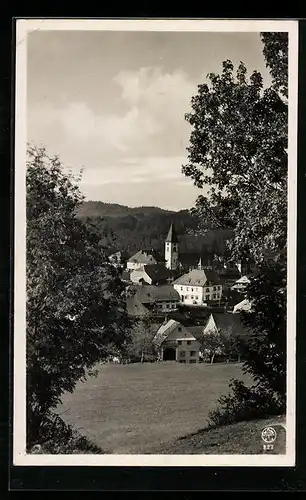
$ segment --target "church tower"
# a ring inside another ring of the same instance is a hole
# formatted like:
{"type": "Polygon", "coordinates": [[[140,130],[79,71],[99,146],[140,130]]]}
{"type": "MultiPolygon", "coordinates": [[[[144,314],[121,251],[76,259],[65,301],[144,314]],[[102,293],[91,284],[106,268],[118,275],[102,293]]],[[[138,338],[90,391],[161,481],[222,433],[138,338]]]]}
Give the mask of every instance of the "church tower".
{"type": "Polygon", "coordinates": [[[173,224],[171,224],[165,243],[165,255],[166,267],[170,270],[175,270],[177,269],[179,265],[178,246],[178,239],[177,235],[173,226],[173,224]]]}

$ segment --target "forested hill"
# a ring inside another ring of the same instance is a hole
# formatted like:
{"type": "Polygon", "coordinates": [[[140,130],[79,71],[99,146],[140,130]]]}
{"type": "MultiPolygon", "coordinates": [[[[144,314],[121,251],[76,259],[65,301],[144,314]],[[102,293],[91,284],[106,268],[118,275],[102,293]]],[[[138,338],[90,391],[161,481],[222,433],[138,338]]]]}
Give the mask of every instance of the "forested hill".
{"type": "Polygon", "coordinates": [[[98,225],[101,235],[101,244],[113,250],[122,250],[132,255],[141,248],[153,248],[157,250],[163,250],[165,238],[169,229],[170,224],[173,223],[180,238],[180,247],[181,251],[197,252],[201,251],[214,252],[220,254],[224,254],[225,241],[230,235],[229,230],[209,230],[202,236],[195,236],[191,234],[197,227],[197,218],[191,215],[188,210],[182,210],[178,212],[169,211],[156,207],[139,207],[133,208],[116,204],[111,204],[95,201],[86,201],[83,205],[79,213],[80,218],[89,218],[98,225]]]}

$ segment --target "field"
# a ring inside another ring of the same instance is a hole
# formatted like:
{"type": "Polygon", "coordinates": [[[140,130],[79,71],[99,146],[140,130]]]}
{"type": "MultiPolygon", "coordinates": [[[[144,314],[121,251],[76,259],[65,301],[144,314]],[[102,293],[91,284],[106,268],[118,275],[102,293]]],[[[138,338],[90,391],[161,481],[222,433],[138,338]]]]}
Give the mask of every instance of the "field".
{"type": "Polygon", "coordinates": [[[212,365],[202,364],[182,365],[184,364],[168,363],[153,363],[122,365],[100,365],[98,376],[78,384],[74,393],[64,395],[62,405],[57,409],[66,422],[73,425],[107,453],[123,454],[128,453],[158,453],[157,449],[165,446],[182,437],[206,426],[209,411],[215,408],[219,396],[228,392],[229,379],[234,377],[249,381],[241,371],[241,364],[216,364],[212,365]]]}

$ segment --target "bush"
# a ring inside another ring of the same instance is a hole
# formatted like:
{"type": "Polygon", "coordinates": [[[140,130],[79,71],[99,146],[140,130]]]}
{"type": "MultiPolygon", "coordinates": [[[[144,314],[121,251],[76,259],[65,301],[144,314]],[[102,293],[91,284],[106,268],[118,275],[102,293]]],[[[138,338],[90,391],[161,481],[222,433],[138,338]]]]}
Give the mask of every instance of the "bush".
{"type": "Polygon", "coordinates": [[[63,421],[60,416],[50,412],[44,420],[44,423],[40,430],[40,436],[39,441],[28,446],[27,453],[42,454],[100,454],[104,452],[102,450],[85,437],[81,435],[74,428],[63,421]]]}
{"type": "Polygon", "coordinates": [[[209,412],[209,426],[219,426],[232,424],[237,422],[269,417],[267,416],[278,415],[285,413],[284,401],[275,394],[268,386],[258,385],[256,384],[247,388],[242,381],[235,379],[231,379],[229,386],[231,390],[230,394],[226,396],[221,396],[218,401],[219,406],[216,410],[209,412]]]}

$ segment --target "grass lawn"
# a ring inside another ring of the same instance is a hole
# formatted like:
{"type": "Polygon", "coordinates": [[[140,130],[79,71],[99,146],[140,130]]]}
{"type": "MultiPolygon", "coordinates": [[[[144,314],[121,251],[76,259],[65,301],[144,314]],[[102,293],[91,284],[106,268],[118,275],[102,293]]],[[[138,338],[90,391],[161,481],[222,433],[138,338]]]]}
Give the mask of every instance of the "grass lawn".
{"type": "Polygon", "coordinates": [[[263,450],[263,443],[261,439],[261,431],[266,426],[273,426],[277,433],[277,437],[273,446],[273,450],[267,452],[270,454],[286,454],[286,432],[284,427],[279,423],[285,419],[276,417],[272,418],[238,423],[217,428],[205,429],[194,434],[174,441],[163,446],[158,446],[153,450],[155,454],[231,454],[235,455],[248,454],[261,454],[268,453],[263,450]]]}
{"type": "Polygon", "coordinates": [[[100,365],[98,377],[90,379],[84,383],[78,383],[74,394],[64,394],[62,405],[58,408],[58,412],[66,422],[72,425],[107,453],[160,453],[154,450],[188,434],[193,433],[206,426],[209,411],[215,408],[219,396],[228,392],[228,384],[231,377],[238,378],[248,382],[249,378],[242,374],[240,364],[217,364],[213,365],[201,364],[180,364],[170,363],[152,363],[124,365],[100,365]]]}

